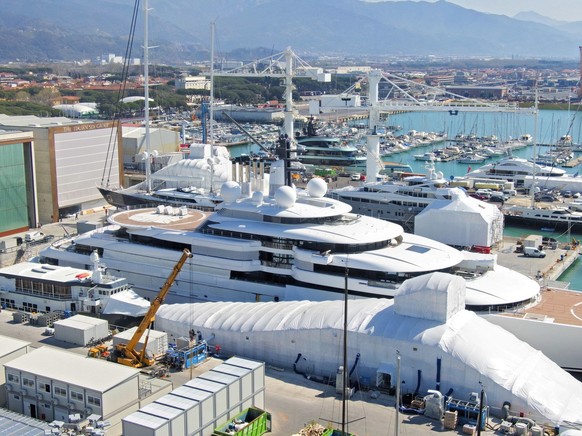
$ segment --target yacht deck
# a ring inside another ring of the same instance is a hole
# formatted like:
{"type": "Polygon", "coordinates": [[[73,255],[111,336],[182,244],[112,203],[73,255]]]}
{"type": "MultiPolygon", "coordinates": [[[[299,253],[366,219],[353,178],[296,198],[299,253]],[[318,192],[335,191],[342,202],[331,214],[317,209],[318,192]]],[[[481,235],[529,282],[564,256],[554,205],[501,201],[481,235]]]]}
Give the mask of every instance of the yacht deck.
{"type": "MultiPolygon", "coordinates": [[[[114,214],[107,218],[109,223],[118,225],[128,228],[142,228],[153,227],[177,230],[192,230],[198,228],[207,218],[213,212],[207,212],[191,209],[187,209],[184,214],[179,213],[173,214],[159,213],[157,208],[149,208],[147,209],[139,209],[123,211],[114,214]]],[[[178,208],[173,211],[178,212],[178,208]]]]}
{"type": "Polygon", "coordinates": [[[509,316],[557,323],[569,325],[582,326],[582,292],[548,288],[541,291],[541,301],[534,306],[521,310],[517,313],[503,313],[504,316],[509,316]]]}

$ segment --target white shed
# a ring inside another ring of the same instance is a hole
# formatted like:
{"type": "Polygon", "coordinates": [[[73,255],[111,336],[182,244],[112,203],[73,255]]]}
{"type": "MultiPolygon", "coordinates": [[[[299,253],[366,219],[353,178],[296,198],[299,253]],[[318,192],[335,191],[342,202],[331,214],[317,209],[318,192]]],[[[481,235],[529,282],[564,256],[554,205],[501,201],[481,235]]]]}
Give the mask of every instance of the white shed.
{"type": "Polygon", "coordinates": [[[169,423],[169,428],[171,436],[186,436],[186,429],[184,410],[176,408],[160,403],[155,402],[146,405],[140,409],[140,412],[166,419],[169,423]]]}
{"type": "Polygon", "coordinates": [[[460,246],[471,246],[475,245],[489,247],[500,241],[503,236],[503,215],[495,205],[486,203],[467,196],[457,198],[451,202],[443,200],[436,200],[429,205],[420,213],[415,218],[414,228],[417,235],[427,237],[449,245],[460,246]]]}
{"type": "Polygon", "coordinates": [[[55,339],[81,346],[87,345],[91,339],[100,339],[109,336],[109,328],[107,320],[81,315],[76,315],[72,317],[54,322],[55,334],[55,339]]]}
{"type": "MultiPolygon", "coordinates": [[[[156,356],[165,354],[168,349],[168,337],[167,333],[155,330],[148,330],[150,331],[143,334],[136,346],[136,351],[140,352],[142,349],[147,336],[148,339],[147,346],[147,353],[151,356],[156,356]]],[[[120,344],[125,344],[129,342],[137,330],[137,326],[119,333],[113,337],[113,346],[120,344]]]]}
{"type": "Polygon", "coordinates": [[[163,404],[181,410],[184,416],[186,428],[186,434],[191,435],[195,433],[200,427],[200,413],[199,402],[194,400],[174,395],[170,393],[156,400],[155,403],[163,404]]]}
{"type": "Polygon", "coordinates": [[[122,419],[123,436],[170,436],[170,421],[167,419],[137,411],[122,419]]]}

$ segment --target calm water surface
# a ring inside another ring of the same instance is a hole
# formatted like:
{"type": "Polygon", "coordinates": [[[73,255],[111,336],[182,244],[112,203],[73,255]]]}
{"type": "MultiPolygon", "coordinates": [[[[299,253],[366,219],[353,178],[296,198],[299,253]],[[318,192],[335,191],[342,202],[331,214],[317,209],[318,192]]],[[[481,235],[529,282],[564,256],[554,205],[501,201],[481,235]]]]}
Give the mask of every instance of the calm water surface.
{"type": "MultiPolygon", "coordinates": [[[[468,113],[452,116],[445,112],[409,113],[393,115],[386,121],[386,125],[400,126],[401,130],[397,134],[407,133],[411,130],[430,132],[446,132],[449,138],[453,138],[458,134],[475,134],[479,136],[496,135],[502,142],[528,133],[537,137],[539,144],[548,144],[539,148],[538,153],[542,154],[564,134],[572,135],[574,144],[582,144],[582,116],[573,111],[540,111],[537,122],[538,132],[534,133],[536,121],[534,115],[526,115],[491,113],[468,113]]],[[[425,162],[414,160],[414,154],[421,154],[434,148],[444,147],[444,143],[429,146],[417,147],[391,156],[390,160],[409,164],[415,172],[425,172],[425,162]]],[[[464,175],[470,167],[474,169],[482,164],[462,164],[452,161],[450,162],[436,162],[436,169],[447,178],[464,175]]],[[[558,280],[570,282],[570,289],[582,290],[582,262],[578,258],[574,263],[558,280]]],[[[516,237],[526,236],[536,230],[507,226],[504,231],[504,235],[516,237]]],[[[230,148],[232,157],[245,153],[260,151],[256,145],[230,148]]],[[[513,155],[529,159],[533,157],[534,146],[513,151],[513,155]]],[[[544,236],[553,237],[563,242],[568,241],[568,235],[548,232],[543,232],[544,236]]],[[[571,238],[582,239],[582,234],[571,234],[571,238]]],[[[574,173],[582,169],[577,167],[566,171],[574,173]]],[[[485,163],[493,162],[495,159],[488,159],[485,163]]]]}

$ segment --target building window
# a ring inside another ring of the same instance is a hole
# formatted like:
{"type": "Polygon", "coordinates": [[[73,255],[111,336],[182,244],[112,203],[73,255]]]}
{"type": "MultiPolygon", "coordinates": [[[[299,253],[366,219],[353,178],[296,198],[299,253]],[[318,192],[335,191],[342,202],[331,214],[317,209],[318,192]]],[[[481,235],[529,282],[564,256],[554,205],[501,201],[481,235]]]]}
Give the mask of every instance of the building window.
{"type": "Polygon", "coordinates": [[[65,389],[59,387],[55,387],[54,390],[55,395],[62,396],[62,397],[66,397],[67,393],[65,389]]]}
{"type": "Polygon", "coordinates": [[[101,406],[101,402],[99,398],[93,397],[89,395],[87,395],[87,400],[88,404],[90,404],[99,407],[101,406]]]}
{"type": "Polygon", "coordinates": [[[77,401],[82,402],[84,399],[84,397],[82,393],[74,392],[76,391],[71,391],[71,399],[77,401]]]}
{"type": "Polygon", "coordinates": [[[40,383],[39,388],[39,389],[44,390],[44,391],[49,393],[51,392],[51,388],[50,384],[42,383],[40,383]]]}
{"type": "Polygon", "coordinates": [[[34,380],[26,378],[23,377],[22,382],[23,386],[32,387],[36,386],[35,385],[34,380]]]}
{"type": "Polygon", "coordinates": [[[19,383],[19,377],[15,375],[11,374],[8,374],[7,377],[8,377],[8,381],[16,383],[19,383]]]}

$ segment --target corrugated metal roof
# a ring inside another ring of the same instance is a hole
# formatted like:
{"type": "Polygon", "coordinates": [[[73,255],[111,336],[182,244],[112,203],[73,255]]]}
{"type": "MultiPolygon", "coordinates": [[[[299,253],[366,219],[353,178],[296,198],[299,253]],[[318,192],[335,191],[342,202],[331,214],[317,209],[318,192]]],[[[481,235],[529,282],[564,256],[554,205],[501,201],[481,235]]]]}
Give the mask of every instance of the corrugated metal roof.
{"type": "Polygon", "coordinates": [[[4,364],[5,368],[21,371],[73,385],[93,390],[97,392],[105,392],[127,380],[138,376],[139,370],[114,363],[92,358],[88,358],[79,354],[72,353],[49,347],[41,347],[4,364]]]}
{"type": "Polygon", "coordinates": [[[46,435],[45,430],[51,431],[51,427],[45,422],[29,417],[4,409],[0,409],[0,435],[8,435],[29,436],[46,435]]]}

